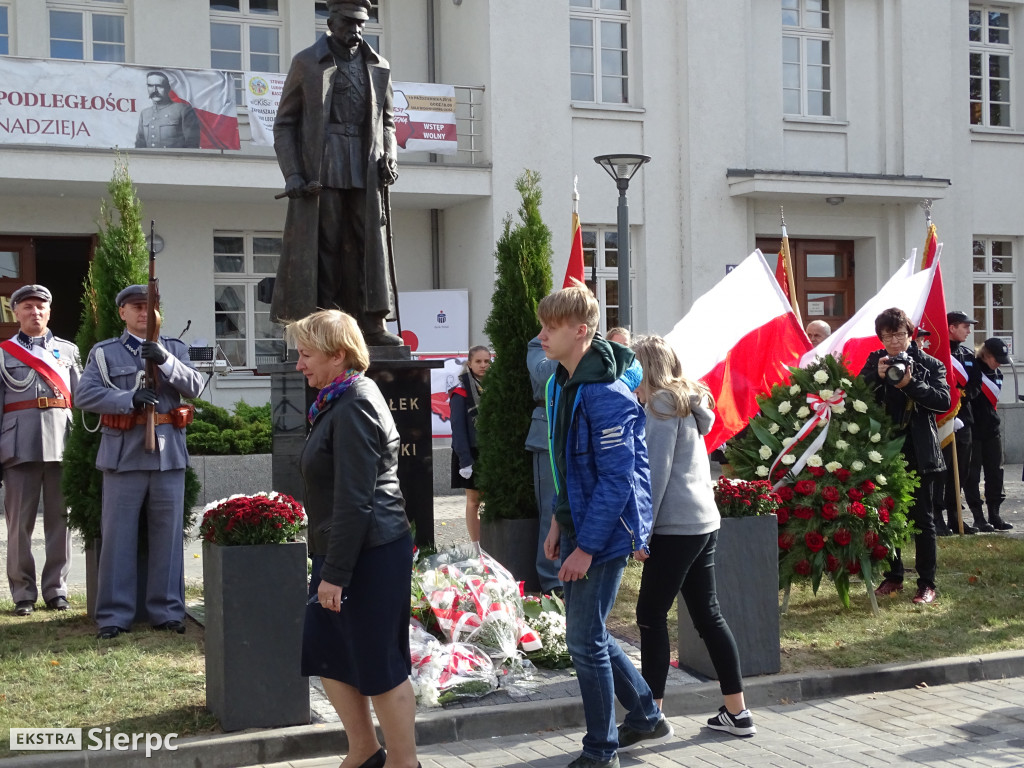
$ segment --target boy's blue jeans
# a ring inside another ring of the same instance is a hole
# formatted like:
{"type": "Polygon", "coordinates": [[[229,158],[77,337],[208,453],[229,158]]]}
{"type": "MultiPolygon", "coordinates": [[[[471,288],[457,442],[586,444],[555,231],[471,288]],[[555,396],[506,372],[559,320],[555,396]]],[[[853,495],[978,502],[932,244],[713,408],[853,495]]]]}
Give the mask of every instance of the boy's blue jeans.
{"type": "MultiPolygon", "coordinates": [[[[583,738],[583,754],[598,761],[609,761],[615,754],[618,747],[614,698],[618,699],[626,710],[625,724],[638,731],[649,732],[655,728],[661,716],[647,683],[613,637],[607,632],[606,621],[614,603],[628,556],[624,555],[589,569],[586,578],[564,584],[568,649],[575,665],[582,697],[587,731],[583,738]]],[[[562,533],[560,544],[563,561],[576,547],[575,537],[562,533]]]]}

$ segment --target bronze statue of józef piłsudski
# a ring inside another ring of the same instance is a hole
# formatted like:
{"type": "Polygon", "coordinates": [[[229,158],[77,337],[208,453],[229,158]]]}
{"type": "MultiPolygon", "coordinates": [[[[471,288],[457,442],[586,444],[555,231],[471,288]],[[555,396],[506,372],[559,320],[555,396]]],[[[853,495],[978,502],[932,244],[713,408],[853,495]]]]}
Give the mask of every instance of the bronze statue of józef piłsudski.
{"type": "Polygon", "coordinates": [[[369,0],[328,0],[328,33],[294,57],[284,85],[274,127],[275,151],[286,183],[285,193],[289,199],[282,252],[272,298],[271,315],[276,320],[297,320],[320,308],[338,308],[354,316],[370,346],[401,346],[401,339],[385,330],[385,322],[395,310],[393,263],[387,235],[388,199],[385,188],[397,179],[396,147],[390,65],[361,38],[370,5],[369,0]]]}

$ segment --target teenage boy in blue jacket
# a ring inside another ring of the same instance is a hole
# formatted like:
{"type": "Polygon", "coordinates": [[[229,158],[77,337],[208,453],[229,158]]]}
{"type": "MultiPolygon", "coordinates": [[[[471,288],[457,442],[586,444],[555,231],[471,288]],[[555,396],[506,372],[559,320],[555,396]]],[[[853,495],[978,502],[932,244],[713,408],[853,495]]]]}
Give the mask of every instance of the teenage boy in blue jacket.
{"type": "Polygon", "coordinates": [[[619,768],[617,751],[667,740],[674,732],[655,703],[648,685],[605,627],[630,553],[646,545],[652,522],[649,469],[644,434],[645,414],[623,377],[634,361],[630,349],[595,337],[599,315],[598,301],[584,285],[578,284],[546,296],[537,307],[542,326],[539,337],[546,355],[560,364],[546,386],[550,454],[554,459],[556,494],[553,521],[544,544],[548,559],[563,558],[559,576],[564,585],[568,648],[574,663],[582,694],[586,726],[582,755],[570,763],[570,768],[619,768]],[[627,711],[623,724],[616,729],[614,702],[616,696],[627,711]]]}

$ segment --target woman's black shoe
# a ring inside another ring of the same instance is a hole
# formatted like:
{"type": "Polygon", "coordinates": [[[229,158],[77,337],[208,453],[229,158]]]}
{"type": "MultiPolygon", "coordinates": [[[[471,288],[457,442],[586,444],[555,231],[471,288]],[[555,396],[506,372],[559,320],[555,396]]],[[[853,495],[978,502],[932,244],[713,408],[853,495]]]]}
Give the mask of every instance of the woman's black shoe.
{"type": "Polygon", "coordinates": [[[386,760],[386,751],[381,747],[378,751],[360,765],[359,768],[383,768],[386,760]]]}

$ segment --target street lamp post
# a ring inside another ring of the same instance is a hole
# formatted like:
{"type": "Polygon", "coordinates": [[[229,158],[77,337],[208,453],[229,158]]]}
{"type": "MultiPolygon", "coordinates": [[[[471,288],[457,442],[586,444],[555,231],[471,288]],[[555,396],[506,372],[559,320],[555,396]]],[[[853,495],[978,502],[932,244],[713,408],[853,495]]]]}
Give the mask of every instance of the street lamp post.
{"type": "Polygon", "coordinates": [[[649,155],[635,154],[608,154],[594,157],[595,162],[602,166],[615,181],[619,192],[617,215],[618,235],[618,277],[619,325],[631,329],[630,254],[628,204],[626,195],[630,181],[642,165],[651,159],[649,155]]]}

